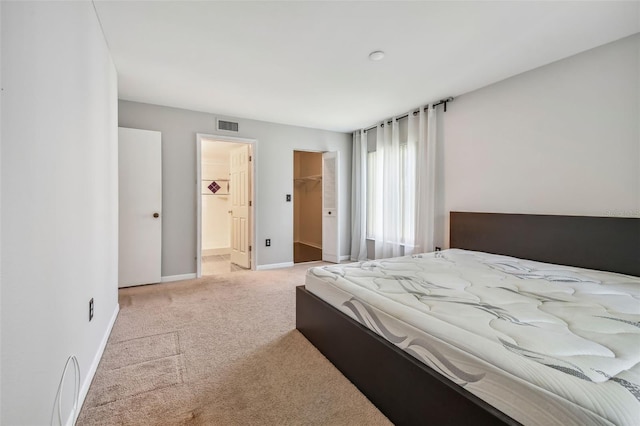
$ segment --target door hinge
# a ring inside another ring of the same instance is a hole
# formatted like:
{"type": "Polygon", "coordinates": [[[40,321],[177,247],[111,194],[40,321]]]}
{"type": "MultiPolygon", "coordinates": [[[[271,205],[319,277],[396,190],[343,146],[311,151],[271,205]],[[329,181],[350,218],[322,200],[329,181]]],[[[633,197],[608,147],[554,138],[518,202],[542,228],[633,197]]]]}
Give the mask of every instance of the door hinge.
{"type": "Polygon", "coordinates": [[[249,156],[249,161],[252,161],[252,156],[249,156]]]}
{"type": "Polygon", "coordinates": [[[252,204],[252,201],[249,201],[249,205],[251,208],[252,204]]]}
{"type": "Polygon", "coordinates": [[[253,251],[252,250],[252,246],[250,244],[249,248],[249,252],[253,251]]]}

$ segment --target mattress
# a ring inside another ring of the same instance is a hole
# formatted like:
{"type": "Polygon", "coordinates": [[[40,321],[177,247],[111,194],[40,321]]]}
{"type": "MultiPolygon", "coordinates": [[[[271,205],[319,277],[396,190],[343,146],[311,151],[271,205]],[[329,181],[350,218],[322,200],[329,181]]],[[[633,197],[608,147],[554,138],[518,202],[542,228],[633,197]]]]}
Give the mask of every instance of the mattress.
{"type": "Polygon", "coordinates": [[[306,277],[306,289],[464,388],[525,425],[640,425],[640,278],[624,275],[537,262],[479,252],[452,249],[439,252],[350,264],[310,268],[306,277]]]}

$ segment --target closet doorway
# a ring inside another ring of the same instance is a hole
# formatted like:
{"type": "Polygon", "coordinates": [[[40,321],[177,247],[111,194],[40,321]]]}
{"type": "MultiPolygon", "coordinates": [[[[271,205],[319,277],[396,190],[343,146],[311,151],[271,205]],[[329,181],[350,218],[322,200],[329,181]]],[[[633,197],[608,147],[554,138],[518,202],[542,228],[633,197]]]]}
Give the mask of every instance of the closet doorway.
{"type": "Polygon", "coordinates": [[[248,269],[252,269],[253,261],[252,251],[253,239],[253,202],[254,185],[253,152],[254,144],[248,141],[232,138],[220,138],[213,136],[198,135],[197,145],[198,169],[197,187],[198,207],[198,221],[197,276],[214,275],[248,269]]]}
{"type": "Polygon", "coordinates": [[[294,151],[294,232],[293,250],[295,263],[318,261],[322,260],[323,242],[323,187],[322,182],[323,154],[320,152],[294,151]]]}

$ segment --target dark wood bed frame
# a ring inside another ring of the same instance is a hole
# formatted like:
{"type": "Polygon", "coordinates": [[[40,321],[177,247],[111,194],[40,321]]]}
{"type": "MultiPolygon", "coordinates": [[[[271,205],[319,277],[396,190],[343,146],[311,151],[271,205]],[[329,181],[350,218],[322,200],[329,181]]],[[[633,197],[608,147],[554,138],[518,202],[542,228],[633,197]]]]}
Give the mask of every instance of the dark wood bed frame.
{"type": "MultiPolygon", "coordinates": [[[[430,368],[306,290],[302,285],[296,289],[296,328],[315,346],[375,405],[396,425],[459,425],[466,424],[483,425],[506,424],[515,425],[519,423],[430,368]]],[[[450,247],[481,251],[552,263],[602,270],[640,276],[640,218],[593,217],[450,212],[450,247]]]]}

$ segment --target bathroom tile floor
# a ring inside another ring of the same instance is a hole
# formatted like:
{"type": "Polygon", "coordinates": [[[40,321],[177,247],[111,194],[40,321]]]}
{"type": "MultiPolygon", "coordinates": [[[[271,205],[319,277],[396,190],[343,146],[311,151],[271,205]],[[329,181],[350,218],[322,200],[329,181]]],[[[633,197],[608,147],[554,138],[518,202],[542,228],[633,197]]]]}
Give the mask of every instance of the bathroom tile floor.
{"type": "Polygon", "coordinates": [[[213,275],[225,273],[246,270],[241,267],[230,262],[230,254],[220,255],[202,256],[202,275],[213,275]]]}

